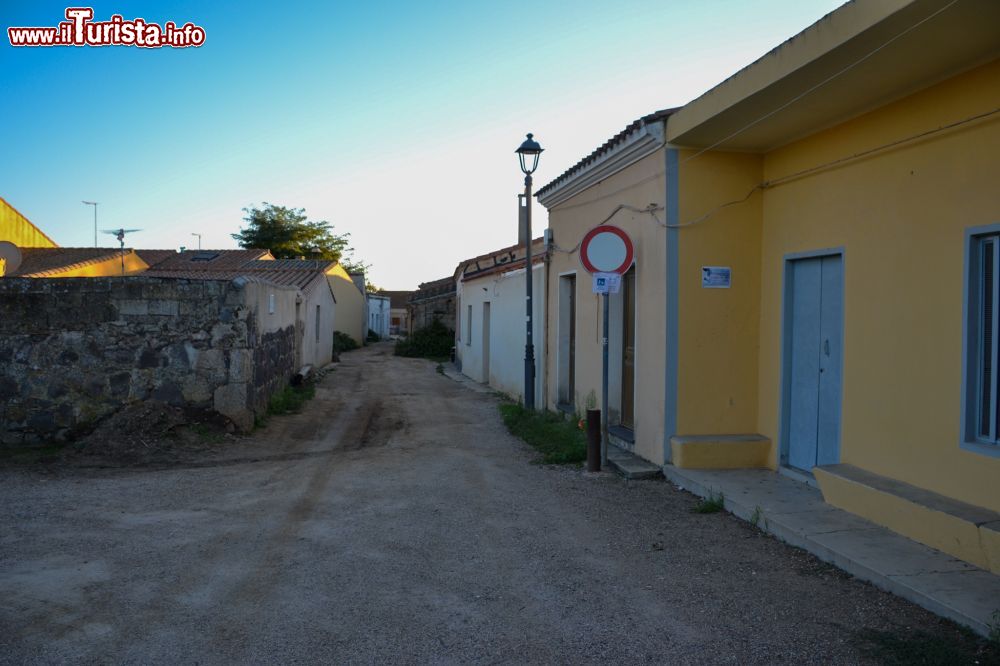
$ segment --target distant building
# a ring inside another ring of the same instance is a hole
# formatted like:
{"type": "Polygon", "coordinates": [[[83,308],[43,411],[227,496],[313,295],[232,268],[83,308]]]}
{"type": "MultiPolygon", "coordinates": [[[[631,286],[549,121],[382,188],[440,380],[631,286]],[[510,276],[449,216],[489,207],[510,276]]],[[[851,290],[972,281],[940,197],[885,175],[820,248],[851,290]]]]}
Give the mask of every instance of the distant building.
{"type": "Polygon", "coordinates": [[[378,336],[380,340],[388,339],[390,332],[390,298],[384,295],[369,293],[367,296],[368,328],[370,332],[374,332],[378,336]]]}
{"type": "Polygon", "coordinates": [[[409,301],[415,291],[389,291],[383,290],[378,294],[390,297],[390,321],[389,332],[390,336],[408,335],[411,331],[409,307],[409,301]]]}
{"type": "Polygon", "coordinates": [[[439,320],[450,329],[454,329],[456,322],[456,293],[455,280],[452,275],[432,282],[421,283],[409,302],[410,319],[413,331],[427,326],[435,319],[439,320]]]}

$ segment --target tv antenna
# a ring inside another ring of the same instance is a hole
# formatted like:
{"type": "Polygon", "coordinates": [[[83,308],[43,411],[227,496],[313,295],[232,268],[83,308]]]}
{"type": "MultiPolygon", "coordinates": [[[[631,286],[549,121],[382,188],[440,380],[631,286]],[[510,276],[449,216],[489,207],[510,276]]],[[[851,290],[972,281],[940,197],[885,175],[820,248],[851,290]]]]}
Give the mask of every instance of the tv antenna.
{"type": "Polygon", "coordinates": [[[97,208],[100,202],[92,201],[87,201],[85,200],[81,202],[86,205],[90,205],[93,206],[94,214],[94,248],[98,247],[97,224],[97,208]]]}
{"type": "Polygon", "coordinates": [[[118,229],[106,229],[101,231],[106,234],[114,235],[120,244],[122,275],[125,276],[124,247],[124,241],[126,234],[140,231],[143,229],[129,229],[122,228],[118,229]]]}

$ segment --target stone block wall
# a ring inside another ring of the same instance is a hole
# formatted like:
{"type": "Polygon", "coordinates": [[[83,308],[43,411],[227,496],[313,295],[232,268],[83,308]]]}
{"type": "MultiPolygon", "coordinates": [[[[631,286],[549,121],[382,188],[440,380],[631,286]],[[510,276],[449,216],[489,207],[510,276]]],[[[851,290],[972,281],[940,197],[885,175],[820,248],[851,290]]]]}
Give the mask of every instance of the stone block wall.
{"type": "Polygon", "coordinates": [[[272,393],[284,387],[295,369],[295,322],[269,323],[267,332],[259,323],[257,290],[268,289],[282,299],[295,299],[296,291],[241,281],[185,280],[141,277],[42,279],[0,278],[0,445],[69,439],[131,402],[149,399],[214,409],[231,418],[242,430],[252,428],[255,414],[263,412],[272,393]]]}

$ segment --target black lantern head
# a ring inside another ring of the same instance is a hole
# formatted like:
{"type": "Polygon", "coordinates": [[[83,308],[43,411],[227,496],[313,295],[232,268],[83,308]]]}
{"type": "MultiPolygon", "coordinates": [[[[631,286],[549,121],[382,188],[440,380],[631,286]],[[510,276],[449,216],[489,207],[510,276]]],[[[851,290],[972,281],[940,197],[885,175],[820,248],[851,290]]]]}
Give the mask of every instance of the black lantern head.
{"type": "Polygon", "coordinates": [[[535,171],[538,165],[540,154],[543,150],[539,143],[533,139],[533,134],[529,133],[526,139],[516,151],[519,156],[521,170],[524,174],[529,175],[535,171]]]}

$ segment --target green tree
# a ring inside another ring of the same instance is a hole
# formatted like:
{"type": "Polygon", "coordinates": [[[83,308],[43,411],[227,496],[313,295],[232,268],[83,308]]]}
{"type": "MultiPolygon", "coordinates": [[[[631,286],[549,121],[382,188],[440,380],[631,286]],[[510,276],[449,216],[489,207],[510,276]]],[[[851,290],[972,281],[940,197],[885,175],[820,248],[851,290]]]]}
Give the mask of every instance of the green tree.
{"type": "Polygon", "coordinates": [[[349,245],[349,233],[334,234],[332,225],[325,221],[309,221],[303,208],[294,209],[264,202],[263,208],[252,207],[244,208],[246,227],[231,236],[244,248],[268,249],[276,258],[283,259],[303,257],[310,259],[338,261],[355,271],[357,267],[368,268],[361,262],[356,263],[344,256],[354,252],[349,245]]]}

